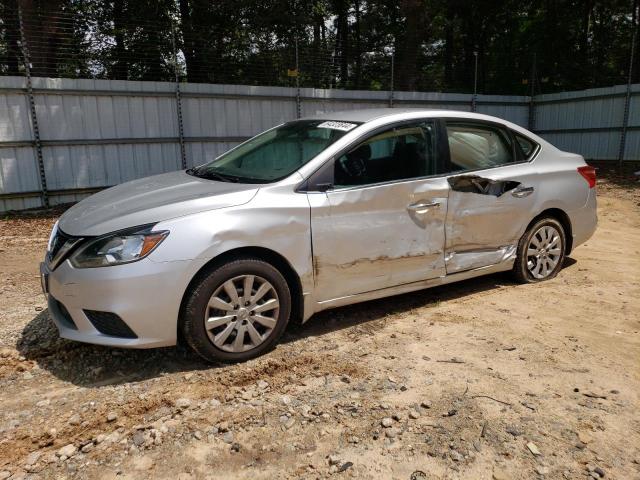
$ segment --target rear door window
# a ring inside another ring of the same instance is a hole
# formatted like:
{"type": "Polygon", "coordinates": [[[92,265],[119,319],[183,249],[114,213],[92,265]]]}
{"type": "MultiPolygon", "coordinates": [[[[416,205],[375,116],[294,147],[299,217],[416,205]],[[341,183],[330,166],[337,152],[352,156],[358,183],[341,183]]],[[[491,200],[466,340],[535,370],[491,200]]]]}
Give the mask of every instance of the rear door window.
{"type": "Polygon", "coordinates": [[[510,135],[504,130],[495,126],[476,123],[469,123],[447,122],[447,137],[449,146],[451,166],[452,171],[458,171],[482,169],[495,167],[516,162],[510,135]]]}

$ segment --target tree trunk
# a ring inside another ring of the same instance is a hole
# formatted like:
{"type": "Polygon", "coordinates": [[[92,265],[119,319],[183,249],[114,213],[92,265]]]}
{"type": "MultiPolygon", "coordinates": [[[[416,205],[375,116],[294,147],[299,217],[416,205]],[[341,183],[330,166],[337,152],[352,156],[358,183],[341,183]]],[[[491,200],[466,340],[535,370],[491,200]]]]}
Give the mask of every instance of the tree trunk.
{"type": "Polygon", "coordinates": [[[20,36],[17,4],[16,0],[7,0],[2,7],[2,14],[4,21],[4,26],[6,34],[6,40],[7,48],[4,62],[7,66],[6,74],[11,75],[20,75],[19,68],[23,60],[22,54],[18,42],[20,36]]]}
{"type": "Polygon", "coordinates": [[[189,0],[179,0],[179,5],[183,43],[183,48],[182,48],[185,59],[187,76],[187,81],[192,82],[198,82],[202,81],[202,76],[197,64],[197,53],[195,49],[194,36],[194,28],[192,19],[191,8],[189,0]]]}
{"type": "Polygon", "coordinates": [[[454,26],[454,13],[452,8],[450,2],[447,2],[446,15],[445,37],[444,60],[444,83],[445,81],[444,89],[447,90],[451,89],[453,85],[453,63],[454,41],[454,34],[453,30],[454,26]]]}
{"type": "MultiPolygon", "coordinates": [[[[633,6],[632,21],[632,27],[636,32],[635,40],[636,39],[635,45],[634,58],[632,69],[632,80],[634,84],[640,82],[640,27],[639,29],[640,17],[639,19],[640,12],[639,10],[640,6],[638,0],[634,0],[633,6]]],[[[633,39],[633,29],[631,33],[633,39]]]]}
{"type": "Polygon", "coordinates": [[[59,58],[58,52],[60,44],[60,20],[62,16],[62,0],[49,0],[45,2],[34,2],[34,0],[19,0],[22,10],[24,29],[24,34],[29,53],[31,64],[31,75],[45,77],[57,77],[59,58]]]}
{"type": "Polygon", "coordinates": [[[355,76],[353,84],[354,84],[355,88],[361,88],[362,60],[362,49],[361,34],[360,21],[361,17],[360,6],[360,0],[355,0],[355,41],[356,45],[355,58],[355,76]]]}
{"type": "Polygon", "coordinates": [[[319,87],[322,73],[322,65],[325,63],[321,59],[321,26],[324,21],[323,17],[320,15],[315,15],[313,22],[313,54],[314,58],[308,64],[312,72],[311,76],[313,87],[319,87]]]}
{"type": "Polygon", "coordinates": [[[424,18],[422,2],[419,0],[402,0],[400,3],[401,16],[405,19],[404,24],[404,33],[396,40],[396,60],[397,82],[395,82],[398,90],[414,90],[417,88],[418,74],[418,62],[422,41],[424,37],[424,18]]]}
{"type": "Polygon", "coordinates": [[[337,30],[336,35],[337,39],[336,52],[339,58],[340,78],[340,83],[342,87],[346,87],[348,83],[349,44],[348,17],[348,6],[346,0],[337,0],[335,4],[337,30]]]}
{"type": "Polygon", "coordinates": [[[126,24],[124,9],[123,0],[114,0],[113,14],[115,47],[114,51],[116,59],[112,76],[114,79],[128,80],[129,63],[125,43],[125,22],[126,24]]]}

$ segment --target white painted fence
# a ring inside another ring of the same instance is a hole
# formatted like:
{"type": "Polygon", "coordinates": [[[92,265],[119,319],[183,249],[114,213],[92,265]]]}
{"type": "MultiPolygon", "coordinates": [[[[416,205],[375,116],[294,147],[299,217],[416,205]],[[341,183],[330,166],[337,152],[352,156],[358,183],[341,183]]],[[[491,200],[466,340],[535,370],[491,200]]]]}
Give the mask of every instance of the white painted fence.
{"type": "MultiPolygon", "coordinates": [[[[298,105],[295,88],[204,84],[180,84],[180,102],[183,119],[183,131],[180,135],[175,84],[166,82],[33,78],[33,96],[39,131],[43,172],[51,205],[79,200],[97,189],[141,177],[182,168],[180,145],[184,144],[187,167],[211,160],[239,142],[271,126],[296,118],[298,105]]],[[[624,86],[604,89],[539,96],[535,98],[534,127],[561,148],[581,153],[588,158],[613,159],[617,157],[624,102],[624,86]]],[[[42,182],[25,77],[0,77],[0,212],[42,206],[42,182]]],[[[299,106],[302,116],[328,111],[389,106],[391,92],[300,89],[299,106]]],[[[526,127],[529,122],[530,98],[523,96],[479,96],[476,103],[478,112],[505,118],[526,127]]],[[[472,95],[410,92],[393,92],[393,106],[471,110],[472,95]]],[[[640,127],[632,127],[627,142],[627,158],[640,159],[640,127]]],[[[636,85],[629,125],[640,125],[640,85],[636,85]]]]}

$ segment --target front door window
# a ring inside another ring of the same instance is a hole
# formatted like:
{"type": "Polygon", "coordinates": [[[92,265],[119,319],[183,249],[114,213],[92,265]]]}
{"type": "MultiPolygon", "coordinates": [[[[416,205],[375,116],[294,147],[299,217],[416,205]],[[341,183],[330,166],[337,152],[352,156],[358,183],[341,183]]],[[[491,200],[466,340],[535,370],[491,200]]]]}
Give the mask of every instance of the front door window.
{"type": "Polygon", "coordinates": [[[423,177],[436,174],[437,170],[435,125],[431,122],[422,121],[392,128],[374,135],[338,158],[334,164],[334,187],[339,188],[359,186],[423,177]]]}

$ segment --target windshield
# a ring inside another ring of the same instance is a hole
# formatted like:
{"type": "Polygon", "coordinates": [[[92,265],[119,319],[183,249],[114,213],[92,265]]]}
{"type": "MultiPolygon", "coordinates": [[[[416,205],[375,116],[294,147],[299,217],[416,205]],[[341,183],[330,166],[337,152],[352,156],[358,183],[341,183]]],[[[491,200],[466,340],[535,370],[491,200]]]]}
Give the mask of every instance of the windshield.
{"type": "Polygon", "coordinates": [[[291,122],[256,136],[238,147],[224,154],[207,164],[187,170],[189,174],[209,179],[246,183],[268,183],[287,177],[359,124],[357,123],[320,120],[304,120],[291,122]]]}

